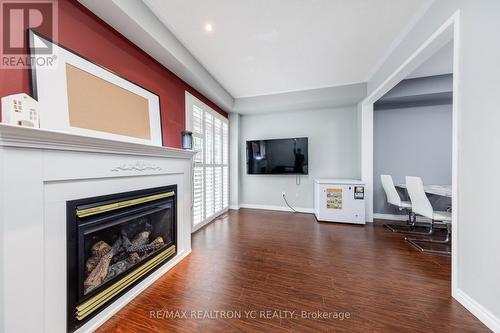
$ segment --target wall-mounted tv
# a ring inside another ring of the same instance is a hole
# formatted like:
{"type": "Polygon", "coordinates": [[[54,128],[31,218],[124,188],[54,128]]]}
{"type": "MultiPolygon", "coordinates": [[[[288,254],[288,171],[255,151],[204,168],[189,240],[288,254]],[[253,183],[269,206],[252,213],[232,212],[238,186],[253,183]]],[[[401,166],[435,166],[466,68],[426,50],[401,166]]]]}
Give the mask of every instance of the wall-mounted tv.
{"type": "Polygon", "coordinates": [[[289,174],[301,175],[308,174],[308,138],[288,138],[286,139],[256,140],[246,141],[247,165],[247,174],[260,175],[266,175],[289,174]]]}

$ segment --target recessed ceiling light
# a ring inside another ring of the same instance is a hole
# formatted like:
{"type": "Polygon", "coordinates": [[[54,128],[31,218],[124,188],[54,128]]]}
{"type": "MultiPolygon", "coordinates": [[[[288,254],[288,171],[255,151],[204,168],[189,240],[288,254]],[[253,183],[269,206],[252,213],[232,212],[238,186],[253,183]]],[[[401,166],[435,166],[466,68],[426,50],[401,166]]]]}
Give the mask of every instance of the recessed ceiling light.
{"type": "Polygon", "coordinates": [[[208,23],[205,25],[205,30],[208,32],[210,32],[214,29],[213,28],[212,24],[208,23]]]}

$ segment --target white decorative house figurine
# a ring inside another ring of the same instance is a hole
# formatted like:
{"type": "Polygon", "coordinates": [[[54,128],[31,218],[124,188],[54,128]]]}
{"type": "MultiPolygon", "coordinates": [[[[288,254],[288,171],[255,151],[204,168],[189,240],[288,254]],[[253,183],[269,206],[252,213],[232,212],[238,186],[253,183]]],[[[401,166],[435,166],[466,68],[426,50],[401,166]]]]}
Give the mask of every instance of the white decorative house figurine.
{"type": "Polygon", "coordinates": [[[28,95],[24,93],[16,94],[2,97],[2,122],[14,125],[29,127],[40,128],[39,123],[38,102],[28,95]]]}

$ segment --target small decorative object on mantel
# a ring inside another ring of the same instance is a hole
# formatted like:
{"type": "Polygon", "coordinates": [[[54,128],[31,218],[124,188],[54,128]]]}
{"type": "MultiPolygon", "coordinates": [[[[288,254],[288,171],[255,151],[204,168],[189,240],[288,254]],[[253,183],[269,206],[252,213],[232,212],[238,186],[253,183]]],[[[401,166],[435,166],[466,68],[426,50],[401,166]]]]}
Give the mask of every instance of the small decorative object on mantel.
{"type": "Polygon", "coordinates": [[[182,131],[182,149],[186,149],[191,150],[193,149],[193,143],[192,132],[185,130],[186,131],[182,131]]]}
{"type": "Polygon", "coordinates": [[[28,127],[39,128],[39,123],[38,102],[34,99],[25,93],[16,94],[2,97],[1,101],[2,107],[2,122],[8,124],[28,127]]]}

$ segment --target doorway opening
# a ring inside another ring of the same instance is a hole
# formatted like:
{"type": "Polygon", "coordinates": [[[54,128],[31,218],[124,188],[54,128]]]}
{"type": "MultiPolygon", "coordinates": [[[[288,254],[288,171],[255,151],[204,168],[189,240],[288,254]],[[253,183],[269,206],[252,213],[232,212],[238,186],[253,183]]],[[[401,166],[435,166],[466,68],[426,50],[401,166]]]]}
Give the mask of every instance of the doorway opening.
{"type": "Polygon", "coordinates": [[[412,54],[390,75],[361,102],[359,107],[361,142],[361,177],[366,185],[366,217],[368,222],[373,222],[374,214],[374,104],[413,72],[447,44],[452,43],[453,55],[452,108],[451,179],[451,201],[452,211],[451,216],[452,238],[451,252],[452,260],[452,289],[451,294],[455,297],[457,289],[457,275],[458,235],[460,228],[458,217],[458,169],[459,111],[459,70],[458,65],[459,53],[459,12],[457,12],[445,22],[412,54]]]}

